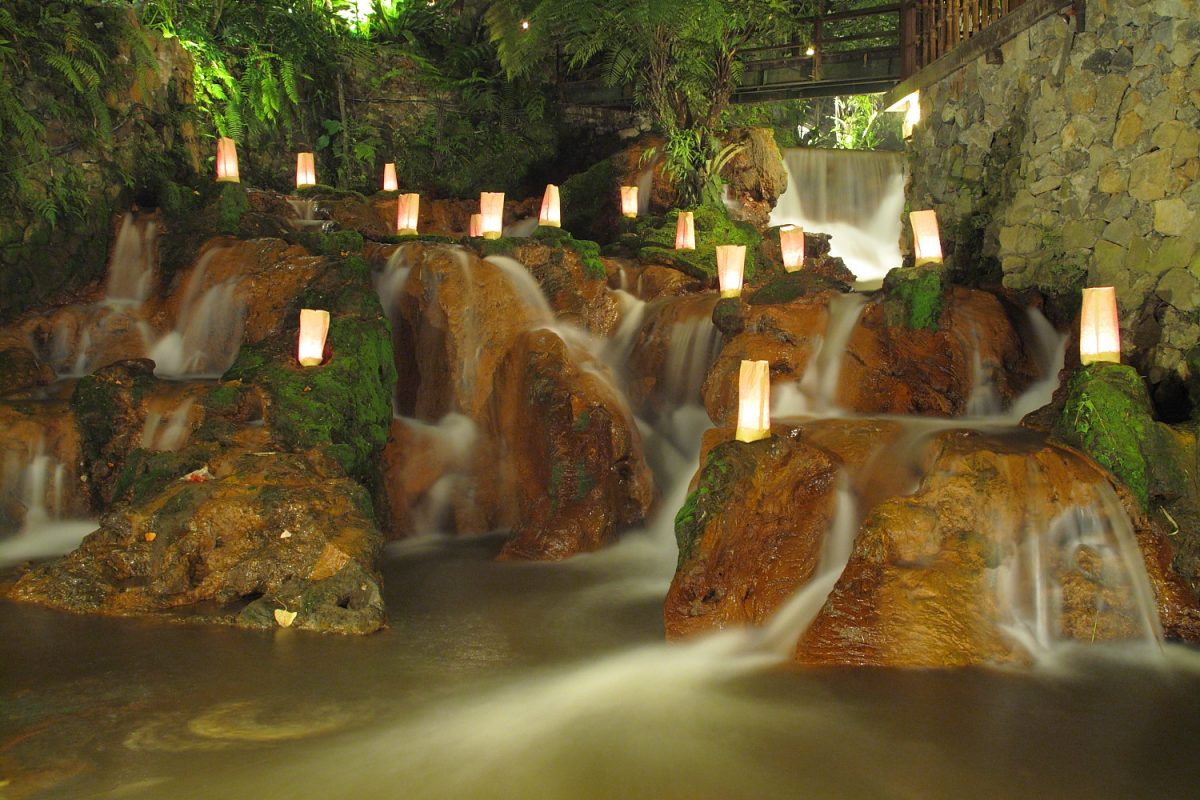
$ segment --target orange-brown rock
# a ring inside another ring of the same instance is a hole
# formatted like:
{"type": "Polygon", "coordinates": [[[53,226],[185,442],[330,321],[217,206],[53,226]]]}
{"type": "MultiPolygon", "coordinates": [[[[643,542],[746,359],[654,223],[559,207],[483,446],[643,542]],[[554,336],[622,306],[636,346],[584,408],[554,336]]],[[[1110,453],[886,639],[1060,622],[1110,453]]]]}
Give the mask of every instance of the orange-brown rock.
{"type": "Polygon", "coordinates": [[[491,419],[499,449],[499,496],[515,504],[517,524],[500,557],[556,559],[598,549],[613,540],[619,528],[643,520],[653,496],[652,478],[642,458],[638,430],[606,370],[584,353],[576,352],[553,331],[543,329],[526,332],[516,340],[497,371],[491,419]]]}
{"type": "Polygon", "coordinates": [[[944,294],[944,308],[936,331],[890,323],[886,301],[877,297],[867,304],[849,340],[839,376],[838,402],[845,408],[862,413],[883,413],[954,416],[966,413],[974,381],[976,357],[1002,403],[1010,401],[1033,379],[1036,370],[1006,307],[994,294],[963,287],[953,287],[944,294]]]}
{"type": "Polygon", "coordinates": [[[617,302],[606,290],[606,276],[590,272],[579,252],[570,246],[564,246],[536,239],[516,239],[512,255],[535,277],[557,318],[583,328],[596,335],[605,337],[611,335],[618,322],[617,302]]]}
{"type": "MultiPolygon", "coordinates": [[[[715,428],[705,433],[700,459],[703,468],[695,475],[688,500],[676,519],[676,534],[680,549],[679,565],[663,606],[667,635],[676,638],[726,626],[763,624],[814,572],[825,535],[833,518],[837,475],[847,464],[863,472],[881,446],[899,435],[900,425],[892,422],[828,420],[797,428],[776,424],[773,437],[753,443],[734,442],[731,428],[715,428]]],[[[870,489],[871,480],[862,480],[855,488],[870,489]]]]}
{"type": "Polygon", "coordinates": [[[460,485],[469,485],[473,462],[472,452],[477,434],[477,426],[464,415],[451,415],[436,425],[399,417],[392,421],[388,441],[381,456],[381,467],[387,479],[383,488],[386,497],[389,522],[386,533],[392,538],[402,538],[448,522],[438,518],[440,513],[452,516],[455,530],[476,532],[487,529],[484,524],[474,522],[476,517],[466,513],[455,514],[457,507],[469,505],[471,499],[454,490],[460,485]],[[439,480],[457,481],[453,485],[442,487],[447,496],[438,497],[439,480]]]}
{"type": "Polygon", "coordinates": [[[0,467],[0,533],[7,533],[20,528],[32,503],[52,513],[57,512],[63,516],[86,516],[89,509],[87,492],[80,489],[79,468],[81,446],[74,416],[66,402],[49,400],[8,402],[0,403],[0,453],[4,454],[0,467]],[[38,457],[43,457],[41,477],[44,482],[39,496],[32,495],[35,485],[30,483],[32,476],[25,472],[38,457]]]}
{"type": "Polygon", "coordinates": [[[54,371],[47,365],[41,362],[26,344],[18,340],[8,347],[0,347],[0,396],[11,395],[34,387],[48,385],[55,380],[54,371]]]}
{"type": "Polygon", "coordinates": [[[713,309],[720,297],[715,293],[709,292],[675,297],[660,297],[646,305],[641,327],[634,340],[628,362],[628,393],[633,407],[641,409],[651,406],[656,410],[668,410],[681,404],[698,402],[703,378],[721,346],[721,337],[711,323],[713,309]]]}
{"type": "Polygon", "coordinates": [[[772,438],[751,444],[732,442],[729,429],[712,432],[691,496],[676,520],[681,560],[664,608],[668,636],[678,636],[735,624],[761,624],[810,578],[833,513],[833,475],[845,468],[862,517],[850,560],[820,612],[795,647],[797,662],[902,666],[943,666],[1028,660],[1030,647],[1062,641],[1125,639],[1150,629],[1135,602],[1137,593],[1119,563],[1125,556],[1145,565],[1158,615],[1170,635],[1194,639],[1199,632],[1197,603],[1171,571],[1164,537],[1150,530],[1135,508],[1136,538],[1112,489],[1109,476],[1086,456],[1030,432],[993,433],[906,426],[898,422],[857,419],[774,426],[772,438]]]}
{"type": "Polygon", "coordinates": [[[624,290],[644,301],[648,301],[661,297],[679,296],[699,292],[705,288],[702,282],[674,268],[656,264],[642,265],[629,259],[611,258],[603,258],[608,276],[608,284],[610,288],[624,290]]]}
{"type": "Polygon", "coordinates": [[[739,130],[731,140],[742,147],[725,165],[720,175],[727,181],[729,194],[736,202],[732,213],[734,218],[751,223],[760,228],[768,227],[770,214],[778,199],[787,189],[788,182],[782,154],[775,141],[773,131],[768,128],[750,128],[739,130]]]}
{"type": "Polygon", "coordinates": [[[383,541],[362,509],[371,505],[363,488],[345,477],[335,463],[313,454],[226,452],[208,464],[208,480],[176,480],[144,501],[107,514],[100,529],[67,557],[35,567],[18,579],[11,598],[76,612],[125,616],[189,608],[179,620],[216,621],[251,627],[274,627],[276,608],[299,612],[294,627],[349,633],[369,633],[384,625],[384,609],[373,567],[383,541]]]}
{"type": "Polygon", "coordinates": [[[835,293],[830,290],[813,295],[807,295],[783,304],[756,305],[742,304],[739,309],[741,331],[727,341],[709,370],[703,384],[703,401],[710,418],[718,425],[732,425],[736,423],[738,394],[738,377],[741,360],[764,360],[769,361],[772,381],[797,381],[802,378],[812,356],[817,350],[828,323],[828,303],[835,293]]]}

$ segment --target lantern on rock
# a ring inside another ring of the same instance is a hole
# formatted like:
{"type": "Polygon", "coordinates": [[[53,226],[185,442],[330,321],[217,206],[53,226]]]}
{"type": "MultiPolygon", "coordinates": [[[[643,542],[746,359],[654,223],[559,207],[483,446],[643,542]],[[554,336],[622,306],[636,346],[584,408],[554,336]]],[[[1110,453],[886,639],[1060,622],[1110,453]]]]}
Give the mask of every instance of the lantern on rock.
{"type": "Polygon", "coordinates": [[[559,187],[550,183],[546,188],[541,206],[539,217],[539,226],[561,228],[561,212],[559,187]]]}
{"type": "Polygon", "coordinates": [[[398,191],[398,186],[395,165],[392,161],[384,165],[383,184],[383,191],[398,191]]]}
{"type": "Polygon", "coordinates": [[[910,219],[913,231],[914,252],[917,265],[932,263],[941,263],[943,259],[936,213],[933,209],[910,212],[910,219]]]}
{"type": "Polygon", "coordinates": [[[677,227],[675,243],[675,250],[694,250],[696,246],[694,224],[694,216],[693,212],[679,212],[677,222],[677,227]]]}
{"type": "Polygon", "coordinates": [[[480,198],[480,206],[481,226],[480,235],[486,239],[499,239],[502,233],[503,221],[504,193],[482,192],[480,198]]]}
{"type": "Polygon", "coordinates": [[[315,185],[316,183],[314,154],[310,152],[300,152],[297,157],[297,163],[296,184],[297,188],[315,185]]]}
{"type": "Polygon", "coordinates": [[[721,297],[736,297],[740,295],[742,290],[746,245],[722,245],[716,247],[717,269],[721,297]]]}
{"type": "Polygon", "coordinates": [[[470,215],[468,235],[473,238],[481,237],[482,233],[482,218],[481,214],[473,214],[470,215]]]}
{"type": "Polygon", "coordinates": [[[779,233],[783,263],[786,270],[790,272],[797,271],[803,266],[804,256],[804,230],[798,226],[788,225],[780,228],[779,233]]]}
{"type": "Polygon", "coordinates": [[[300,324],[298,350],[298,359],[301,365],[310,367],[320,365],[324,358],[324,350],[330,322],[330,313],[324,310],[302,309],[300,313],[300,324]]]}
{"type": "Polygon", "coordinates": [[[1114,287],[1096,287],[1083,289],[1080,329],[1080,360],[1083,365],[1099,362],[1120,363],[1120,340],[1118,311],[1114,287]]]}
{"type": "Polygon", "coordinates": [[[751,442],[766,438],[770,435],[770,420],[769,405],[770,391],[769,362],[765,360],[741,360],[739,375],[739,398],[737,427],[735,436],[738,441],[751,442]]]}
{"type": "Polygon", "coordinates": [[[638,186],[620,186],[621,209],[623,216],[632,219],[638,217],[638,186]]]}
{"type": "Polygon", "coordinates": [[[217,182],[240,182],[236,145],[232,138],[222,137],[217,142],[216,168],[217,182]]]}
{"type": "Polygon", "coordinates": [[[415,193],[409,193],[398,196],[397,235],[417,235],[418,217],[420,195],[415,193]]]}

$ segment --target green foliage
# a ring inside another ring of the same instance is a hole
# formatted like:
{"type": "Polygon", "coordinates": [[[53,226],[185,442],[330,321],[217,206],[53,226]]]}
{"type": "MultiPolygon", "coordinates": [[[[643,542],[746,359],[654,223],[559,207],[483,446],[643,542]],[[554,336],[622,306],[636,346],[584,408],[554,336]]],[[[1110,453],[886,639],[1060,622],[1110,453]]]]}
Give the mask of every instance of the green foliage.
{"type": "Polygon", "coordinates": [[[612,208],[617,190],[617,176],[611,161],[605,160],[597,163],[585,171],[572,176],[560,186],[560,193],[563,217],[562,226],[575,236],[583,239],[605,242],[609,241],[615,232],[611,225],[612,208]]]}
{"type": "Polygon", "coordinates": [[[539,227],[530,238],[573,250],[579,255],[586,275],[591,278],[601,280],[606,279],[607,273],[602,261],[599,244],[593,241],[577,239],[569,232],[561,228],[545,227],[539,227]]]}
{"type": "Polygon", "coordinates": [[[250,210],[250,204],[245,190],[240,183],[222,183],[217,203],[217,228],[221,233],[234,234],[238,232],[242,215],[250,210]]]}

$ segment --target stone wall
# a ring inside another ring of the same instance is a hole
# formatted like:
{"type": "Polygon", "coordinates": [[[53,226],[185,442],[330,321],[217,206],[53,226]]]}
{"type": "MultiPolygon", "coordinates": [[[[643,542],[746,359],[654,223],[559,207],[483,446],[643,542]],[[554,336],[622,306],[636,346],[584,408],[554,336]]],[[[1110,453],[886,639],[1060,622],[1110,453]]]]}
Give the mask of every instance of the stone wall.
{"type": "Polygon", "coordinates": [[[1088,2],[1080,30],[1060,16],[1050,16],[1002,46],[1003,65],[974,61],[921,93],[922,120],[910,142],[910,209],[936,208],[949,261],[963,273],[990,273],[1012,289],[1037,289],[1071,307],[1083,285],[1115,285],[1120,302],[1125,357],[1158,385],[1188,378],[1187,354],[1200,340],[1200,23],[1200,0],[1096,0],[1088,2]]]}

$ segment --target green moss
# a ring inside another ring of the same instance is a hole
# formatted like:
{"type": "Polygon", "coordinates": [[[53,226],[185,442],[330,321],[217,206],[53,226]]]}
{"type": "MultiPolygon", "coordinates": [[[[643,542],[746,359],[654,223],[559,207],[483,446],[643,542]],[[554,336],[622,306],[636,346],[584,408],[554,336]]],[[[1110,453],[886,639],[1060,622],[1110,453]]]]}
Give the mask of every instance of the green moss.
{"type": "Polygon", "coordinates": [[[509,256],[513,255],[521,240],[509,237],[501,237],[496,239],[475,238],[470,240],[482,258],[496,255],[509,256]]]}
{"type": "Polygon", "coordinates": [[[747,444],[735,441],[720,443],[710,450],[705,460],[696,487],[690,494],[675,518],[675,531],[679,554],[678,563],[680,567],[694,555],[696,545],[710,519],[720,513],[725,507],[738,483],[752,475],[755,469],[754,448],[759,447],[760,443],[747,444]]]}
{"type": "Polygon", "coordinates": [[[672,211],[663,216],[641,218],[635,223],[634,230],[638,258],[642,260],[668,264],[691,276],[704,280],[713,278],[716,273],[716,245],[746,245],[744,279],[749,282],[758,275],[758,252],[762,237],[752,225],[732,220],[724,207],[706,205],[693,209],[696,238],[696,250],[674,250],[678,211],[672,211]]]}
{"type": "Polygon", "coordinates": [[[325,308],[332,312],[328,343],[331,353],[324,365],[304,368],[293,358],[298,310],[291,312],[292,326],[258,345],[243,348],[225,378],[262,386],[272,401],[266,418],[278,445],[291,450],[321,449],[333,456],[351,476],[362,479],[368,472],[371,460],[385,445],[392,416],[392,394],[396,378],[392,354],[390,328],[369,282],[369,267],[361,257],[355,257],[336,262],[298,298],[297,307],[325,308]]]}
{"type": "Polygon", "coordinates": [[[114,484],[113,491],[114,500],[127,499],[136,504],[158,494],[172,482],[205,465],[210,454],[206,448],[191,447],[179,452],[157,452],[137,448],[129,454],[114,484]]]}
{"type": "Polygon", "coordinates": [[[768,305],[788,303],[796,299],[829,290],[843,291],[847,288],[824,277],[808,271],[799,271],[786,273],[772,279],[748,297],[747,302],[751,305],[768,305]]]}
{"type": "Polygon", "coordinates": [[[342,230],[331,233],[324,233],[310,232],[303,237],[303,244],[311,251],[319,255],[338,256],[361,252],[364,242],[362,234],[353,230],[342,230]]]}
{"type": "Polygon", "coordinates": [[[220,184],[220,190],[216,204],[217,212],[217,229],[222,233],[232,235],[238,234],[240,223],[243,214],[249,211],[251,207],[245,190],[240,183],[225,182],[220,184]]]}
{"type": "Polygon", "coordinates": [[[574,175],[561,185],[560,191],[563,214],[562,227],[574,236],[584,240],[599,241],[608,241],[614,231],[612,224],[614,217],[617,192],[617,176],[611,161],[605,160],[594,165],[586,171],[574,175]]]}
{"type": "Polygon", "coordinates": [[[944,304],[944,286],[940,269],[933,267],[914,267],[890,270],[884,282],[885,304],[888,324],[894,326],[902,325],[914,330],[921,329],[938,331],[944,304]]]}
{"type": "Polygon", "coordinates": [[[607,273],[601,259],[601,248],[597,242],[581,239],[577,239],[569,232],[561,228],[545,227],[538,227],[531,239],[573,250],[579,255],[586,275],[591,278],[602,280],[607,279],[607,273]]]}
{"type": "Polygon", "coordinates": [[[237,406],[241,398],[241,392],[237,386],[229,385],[221,385],[210,390],[205,397],[203,402],[206,408],[216,411],[225,410],[237,406]]]}
{"type": "Polygon", "coordinates": [[[1142,379],[1132,367],[1118,364],[1093,364],[1075,371],[1068,382],[1067,397],[1056,426],[1056,433],[1067,442],[1087,452],[1126,485],[1144,507],[1148,507],[1151,491],[1151,476],[1156,472],[1165,477],[1165,465],[1179,462],[1172,454],[1169,432],[1153,420],[1151,404],[1142,379]]]}

